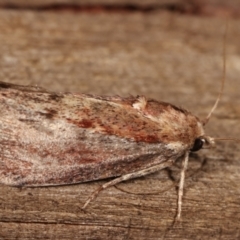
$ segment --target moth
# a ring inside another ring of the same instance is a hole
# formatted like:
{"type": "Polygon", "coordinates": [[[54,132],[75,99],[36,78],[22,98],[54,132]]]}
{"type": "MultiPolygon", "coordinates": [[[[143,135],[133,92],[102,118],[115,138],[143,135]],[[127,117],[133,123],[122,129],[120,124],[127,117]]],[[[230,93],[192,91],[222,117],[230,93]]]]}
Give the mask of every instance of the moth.
{"type": "Polygon", "coordinates": [[[126,180],[146,175],[170,166],[179,158],[183,158],[183,166],[179,188],[178,205],[178,217],[180,220],[185,171],[187,167],[189,151],[198,151],[205,145],[214,145],[214,139],[204,134],[204,125],[207,121],[202,122],[188,111],[168,103],[158,101],[141,96],[124,98],[118,97],[107,97],[83,94],[49,92],[40,87],[24,86],[1,82],[0,83],[0,183],[12,186],[22,186],[31,187],[73,184],[115,177],[112,181],[106,183],[90,196],[83,208],[87,206],[89,202],[95,198],[101,190],[126,180]]]}
{"type": "MultiPolygon", "coordinates": [[[[159,101],[141,96],[124,98],[117,96],[112,97],[83,94],[50,92],[40,87],[26,86],[0,82],[0,184],[19,187],[23,186],[30,187],[65,185],[87,182],[115,177],[116,178],[104,184],[91,195],[84,205],[83,209],[98,195],[100,191],[123,181],[147,175],[173,165],[177,159],[182,158],[183,162],[178,191],[178,207],[176,220],[180,220],[184,182],[190,152],[200,150],[203,146],[210,147],[214,146],[216,140],[232,140],[239,141],[239,139],[214,138],[206,135],[204,131],[204,125],[206,125],[217,106],[223,91],[226,72],[226,57],[224,43],[223,64],[223,75],[221,87],[217,100],[206,118],[201,120],[186,110],[168,103],[159,101]]],[[[226,42],[227,24],[226,26],[224,42],[226,42]]]]}

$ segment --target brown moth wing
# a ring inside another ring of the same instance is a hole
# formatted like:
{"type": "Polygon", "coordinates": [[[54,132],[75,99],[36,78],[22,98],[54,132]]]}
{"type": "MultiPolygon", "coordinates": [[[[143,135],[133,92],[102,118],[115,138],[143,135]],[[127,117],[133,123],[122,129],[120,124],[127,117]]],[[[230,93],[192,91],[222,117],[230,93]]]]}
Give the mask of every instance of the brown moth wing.
{"type": "Polygon", "coordinates": [[[192,147],[195,139],[203,134],[203,129],[197,118],[188,112],[173,105],[139,97],[135,98],[103,97],[80,94],[60,93],[59,94],[48,92],[40,88],[19,86],[0,82],[0,182],[8,185],[19,186],[36,186],[57,185],[77,183],[118,176],[150,167],[171,159],[176,159],[181,156],[192,147]]]}

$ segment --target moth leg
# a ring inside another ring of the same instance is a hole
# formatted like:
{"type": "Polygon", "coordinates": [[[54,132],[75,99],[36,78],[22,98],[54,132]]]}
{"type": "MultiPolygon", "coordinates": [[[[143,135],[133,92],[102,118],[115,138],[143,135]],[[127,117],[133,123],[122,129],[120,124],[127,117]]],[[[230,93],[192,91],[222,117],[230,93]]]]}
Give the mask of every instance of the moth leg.
{"type": "Polygon", "coordinates": [[[111,186],[113,186],[119,183],[127,180],[144,176],[155,172],[170,166],[172,165],[174,161],[173,160],[169,160],[167,161],[162,163],[158,165],[153,166],[146,169],[143,169],[139,171],[124,175],[115,179],[104,184],[96,191],[89,197],[82,208],[83,209],[85,209],[90,202],[96,198],[101,191],[111,186]]]}
{"type": "Polygon", "coordinates": [[[180,221],[182,209],[182,204],[183,192],[184,186],[185,174],[187,169],[189,157],[189,152],[187,151],[184,156],[183,162],[182,163],[182,167],[180,179],[178,193],[178,207],[176,219],[178,221],[180,221]]]}

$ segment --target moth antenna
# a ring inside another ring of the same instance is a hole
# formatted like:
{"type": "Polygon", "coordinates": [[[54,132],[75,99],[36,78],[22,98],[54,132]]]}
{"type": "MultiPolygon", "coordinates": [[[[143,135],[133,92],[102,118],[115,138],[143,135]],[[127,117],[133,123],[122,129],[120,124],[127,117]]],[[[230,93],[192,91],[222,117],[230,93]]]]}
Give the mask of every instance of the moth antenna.
{"type": "Polygon", "coordinates": [[[240,139],[234,138],[214,138],[215,141],[233,141],[240,142],[240,139]]]}
{"type": "Polygon", "coordinates": [[[223,93],[225,81],[226,79],[226,42],[228,26],[228,21],[226,21],[225,29],[224,33],[223,50],[223,68],[222,75],[221,88],[215,103],[212,108],[208,115],[207,116],[202,122],[203,125],[206,125],[210,119],[212,114],[215,110],[216,109],[221,98],[223,93]]]}

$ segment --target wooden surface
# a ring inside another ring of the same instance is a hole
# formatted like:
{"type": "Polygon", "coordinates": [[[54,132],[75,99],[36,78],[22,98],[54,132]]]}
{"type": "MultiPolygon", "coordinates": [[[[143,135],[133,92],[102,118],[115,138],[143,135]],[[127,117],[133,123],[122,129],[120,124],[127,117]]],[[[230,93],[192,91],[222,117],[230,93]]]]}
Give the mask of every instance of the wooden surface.
{"type": "MultiPolygon", "coordinates": [[[[69,91],[110,95],[143,95],[183,106],[202,118],[206,116],[215,101],[220,85],[222,66],[222,47],[225,20],[215,18],[203,18],[159,12],[148,14],[135,13],[127,14],[84,14],[19,11],[9,11],[1,10],[0,15],[0,80],[20,84],[39,85],[51,91],[69,91]]],[[[176,212],[177,193],[175,186],[179,177],[180,163],[167,170],[142,178],[133,180],[105,190],[83,213],[81,209],[89,194],[105,181],[99,181],[71,186],[40,188],[15,188],[0,186],[0,239],[160,239],[164,237],[168,239],[240,239],[240,153],[239,142],[219,142],[215,149],[204,150],[192,156],[187,174],[183,201],[182,223],[171,228],[176,212]]],[[[209,135],[220,137],[240,137],[240,43],[240,19],[230,20],[227,42],[227,79],[223,97],[206,130],[209,135]]]]}

